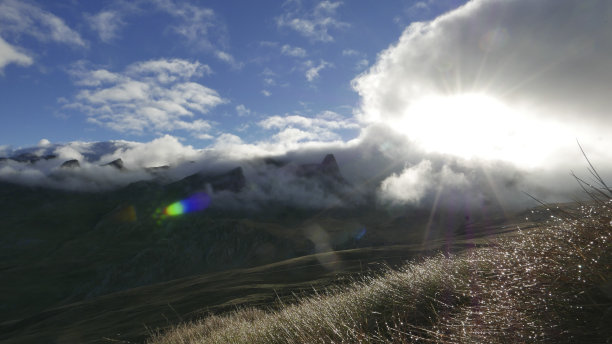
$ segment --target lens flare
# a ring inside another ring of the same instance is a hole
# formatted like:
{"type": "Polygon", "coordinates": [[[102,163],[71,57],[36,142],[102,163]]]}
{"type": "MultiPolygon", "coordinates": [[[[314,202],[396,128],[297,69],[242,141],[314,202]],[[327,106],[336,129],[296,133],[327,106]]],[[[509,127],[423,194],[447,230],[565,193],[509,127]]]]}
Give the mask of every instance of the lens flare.
{"type": "Polygon", "coordinates": [[[355,238],[356,240],[360,240],[366,233],[366,228],[364,227],[362,227],[356,235],[355,238]]]}
{"type": "Polygon", "coordinates": [[[205,193],[197,193],[184,200],[181,200],[171,204],[164,208],[163,214],[167,216],[176,216],[181,215],[187,213],[195,212],[204,210],[209,206],[210,202],[210,197],[205,193]]]}

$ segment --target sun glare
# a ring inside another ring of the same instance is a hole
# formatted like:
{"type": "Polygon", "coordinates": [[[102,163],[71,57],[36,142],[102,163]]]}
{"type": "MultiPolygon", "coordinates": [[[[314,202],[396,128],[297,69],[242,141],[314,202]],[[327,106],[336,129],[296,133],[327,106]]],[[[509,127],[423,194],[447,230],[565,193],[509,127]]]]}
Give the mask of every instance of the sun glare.
{"type": "Polygon", "coordinates": [[[553,123],[548,123],[529,115],[526,111],[512,108],[494,98],[480,94],[464,94],[466,95],[428,97],[417,102],[407,110],[404,117],[391,123],[393,127],[421,145],[426,150],[450,154],[469,159],[475,158],[508,161],[524,167],[533,167],[539,164],[544,157],[552,154],[550,142],[559,142],[561,138],[566,136],[565,130],[560,126],[553,123]]]}

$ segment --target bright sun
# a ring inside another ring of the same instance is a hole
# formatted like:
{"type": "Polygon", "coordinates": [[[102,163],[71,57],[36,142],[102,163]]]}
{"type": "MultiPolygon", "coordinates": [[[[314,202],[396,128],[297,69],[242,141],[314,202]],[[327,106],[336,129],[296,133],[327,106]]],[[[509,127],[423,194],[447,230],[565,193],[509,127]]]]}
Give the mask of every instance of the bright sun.
{"type": "Polygon", "coordinates": [[[425,150],[451,154],[465,158],[478,158],[490,160],[504,160],[528,167],[536,166],[543,157],[551,153],[551,142],[557,142],[562,137],[567,138],[565,130],[560,126],[529,116],[526,111],[511,108],[491,97],[481,94],[466,94],[462,95],[426,97],[412,105],[401,119],[391,122],[392,127],[422,145],[425,150]]]}

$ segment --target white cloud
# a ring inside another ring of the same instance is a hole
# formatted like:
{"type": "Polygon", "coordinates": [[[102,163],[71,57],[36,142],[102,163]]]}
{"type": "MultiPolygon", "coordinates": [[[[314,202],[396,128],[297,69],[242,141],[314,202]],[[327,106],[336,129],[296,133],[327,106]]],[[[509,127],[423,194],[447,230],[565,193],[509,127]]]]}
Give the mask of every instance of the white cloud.
{"type": "Polygon", "coordinates": [[[102,11],[95,15],[89,15],[85,17],[89,23],[91,28],[98,33],[101,41],[108,43],[116,38],[121,27],[125,25],[125,24],[119,12],[111,10],[105,10],[107,11],[102,11]]]}
{"type": "Polygon", "coordinates": [[[77,64],[72,74],[76,79],[75,84],[83,87],[77,94],[73,101],[62,107],[66,109],[73,109],[87,114],[89,122],[123,132],[139,133],[150,132],[167,132],[177,130],[184,130],[192,132],[196,135],[211,129],[211,123],[196,116],[205,114],[216,106],[227,102],[214,90],[193,81],[190,79],[211,73],[210,68],[197,62],[175,59],[161,59],[133,63],[127,67],[123,73],[116,73],[101,69],[88,69],[82,64],[77,64]]]}
{"type": "Polygon", "coordinates": [[[435,170],[430,160],[424,159],[417,164],[409,167],[405,167],[400,173],[394,173],[382,181],[379,188],[379,197],[382,202],[387,202],[393,204],[418,204],[433,188],[444,189],[462,189],[467,188],[471,185],[464,173],[455,171],[447,165],[443,165],[439,170],[435,170]]]}
{"type": "Polygon", "coordinates": [[[369,61],[366,59],[361,59],[356,63],[355,68],[358,71],[364,70],[369,64],[369,61]]]}
{"type": "Polygon", "coordinates": [[[281,53],[288,56],[297,57],[304,57],[306,56],[306,52],[307,51],[302,48],[298,47],[293,47],[289,45],[283,45],[281,49],[281,53]]]}
{"type": "Polygon", "coordinates": [[[280,44],[278,42],[270,41],[260,41],[259,44],[262,47],[276,47],[280,44]]]}
{"type": "MultiPolygon", "coordinates": [[[[606,129],[612,126],[612,117],[608,114],[612,106],[612,83],[612,47],[609,34],[612,30],[612,3],[603,1],[544,0],[540,1],[522,0],[475,0],[430,22],[416,22],[406,28],[398,42],[381,53],[373,67],[353,81],[354,88],[361,96],[360,118],[367,123],[382,121],[395,124],[395,128],[418,135],[415,139],[426,146],[433,147],[443,141],[447,143],[442,151],[447,152],[467,140],[474,149],[479,140],[481,146],[497,147],[498,156],[510,155],[514,157],[529,156],[532,161],[541,166],[553,161],[561,162],[568,148],[575,152],[575,137],[580,138],[594,155],[604,154],[602,147],[612,145],[606,129]],[[512,123],[509,128],[500,123],[512,123]]],[[[492,149],[487,155],[495,155],[492,149]]]]}
{"type": "Polygon", "coordinates": [[[86,46],[86,42],[81,38],[80,34],[67,26],[64,21],[55,15],[27,2],[11,0],[5,0],[0,3],[0,33],[4,36],[8,34],[17,36],[26,35],[30,35],[43,42],[53,41],[59,43],[82,47],[86,46]]]}
{"type": "Polygon", "coordinates": [[[275,128],[279,129],[291,126],[298,126],[306,129],[309,128],[345,129],[356,129],[360,126],[351,119],[347,119],[336,113],[331,111],[325,111],[315,117],[307,117],[299,115],[273,116],[267,118],[259,122],[259,124],[262,128],[269,129],[275,128]]]}
{"type": "Polygon", "coordinates": [[[177,165],[182,162],[195,158],[200,154],[198,150],[189,145],[183,145],[176,137],[169,135],[165,135],[148,142],[143,143],[135,142],[125,142],[123,146],[107,154],[103,155],[99,158],[99,162],[112,161],[121,158],[126,167],[131,169],[169,165],[177,165]]]}
{"type": "Polygon", "coordinates": [[[261,91],[262,95],[264,95],[265,97],[269,97],[273,94],[269,91],[267,90],[263,90],[261,91]]]}
{"type": "Polygon", "coordinates": [[[200,77],[204,75],[208,75],[212,73],[212,71],[208,65],[204,65],[198,62],[193,62],[180,59],[161,59],[157,60],[152,60],[134,63],[130,65],[127,69],[128,74],[134,76],[145,75],[154,75],[160,83],[170,83],[179,80],[187,80],[193,77],[200,77]]]}
{"type": "Polygon", "coordinates": [[[414,166],[405,168],[400,174],[393,174],[384,180],[381,184],[380,188],[383,199],[393,202],[406,203],[418,203],[431,186],[429,176],[432,171],[431,161],[424,160],[414,166]]]}
{"type": "Polygon", "coordinates": [[[51,144],[49,140],[42,138],[44,139],[42,139],[38,142],[37,146],[41,147],[45,147],[50,145],[51,144]]]}
{"type": "Polygon", "coordinates": [[[357,51],[353,49],[345,49],[342,51],[342,55],[345,56],[356,56],[363,55],[357,51]]]}
{"type": "Polygon", "coordinates": [[[323,69],[327,67],[331,67],[333,65],[327,61],[321,60],[318,65],[314,65],[313,61],[308,60],[305,65],[309,68],[305,71],[305,76],[308,81],[311,82],[319,77],[319,72],[323,69]]]}
{"type": "Polygon", "coordinates": [[[215,138],[212,135],[208,134],[197,134],[195,137],[202,140],[211,140],[215,138]]]}
{"type": "Polygon", "coordinates": [[[336,10],[343,2],[320,1],[313,9],[305,10],[301,7],[301,2],[297,2],[289,2],[285,4],[286,10],[284,14],[277,18],[277,24],[279,28],[288,27],[296,31],[303,36],[308,38],[313,41],[330,42],[334,40],[333,36],[329,32],[330,29],[341,29],[349,27],[349,24],[341,21],[336,18],[336,10]]]}
{"type": "Polygon", "coordinates": [[[222,61],[226,63],[227,63],[234,68],[239,69],[243,67],[243,63],[237,62],[233,56],[226,52],[220,50],[215,52],[215,56],[222,61]]]}
{"type": "Polygon", "coordinates": [[[278,133],[272,136],[273,141],[283,142],[285,146],[305,141],[322,141],[340,140],[340,136],[336,131],[344,129],[358,129],[359,125],[351,118],[345,118],[338,114],[331,111],[325,111],[314,117],[308,117],[300,115],[271,116],[259,122],[258,125],[267,130],[279,129],[278,133]]]}
{"type": "Polygon", "coordinates": [[[251,114],[251,110],[247,108],[242,104],[239,105],[235,107],[236,111],[239,116],[246,116],[251,114]]]}
{"type": "Polygon", "coordinates": [[[177,19],[177,24],[170,27],[177,34],[184,37],[190,46],[202,49],[214,51],[216,56],[224,61],[229,62],[230,55],[223,52],[225,43],[227,39],[227,33],[224,25],[219,19],[213,9],[198,6],[192,3],[184,2],[179,2],[172,0],[154,0],[156,7],[177,19]]]}
{"type": "Polygon", "coordinates": [[[0,74],[2,74],[4,67],[12,63],[22,66],[28,66],[33,63],[33,59],[29,56],[17,50],[19,49],[12,46],[0,37],[0,74]]]}

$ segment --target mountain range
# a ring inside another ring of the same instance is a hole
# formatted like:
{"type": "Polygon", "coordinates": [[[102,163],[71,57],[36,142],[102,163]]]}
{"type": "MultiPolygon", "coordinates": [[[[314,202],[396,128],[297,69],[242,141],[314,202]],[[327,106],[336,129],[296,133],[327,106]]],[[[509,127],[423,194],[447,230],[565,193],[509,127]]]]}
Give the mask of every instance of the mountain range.
{"type": "MultiPolygon", "coordinates": [[[[334,155],[326,154],[320,162],[300,163],[272,157],[246,162],[242,165],[208,168],[177,178],[172,173],[175,166],[151,166],[138,172],[143,178],[124,185],[98,191],[65,189],[0,181],[1,254],[0,279],[5,281],[0,287],[0,329],[14,329],[17,324],[30,323],[47,309],[85,302],[116,293],[188,277],[238,269],[248,269],[298,258],[333,254],[354,249],[381,248],[405,245],[424,248],[444,237],[469,234],[471,219],[466,218],[461,210],[432,211],[417,207],[384,207],[377,203],[373,194],[346,180],[334,155]],[[188,211],[193,199],[207,201],[195,211],[188,211]]],[[[68,181],[92,161],[72,159],[61,161],[55,156],[22,153],[2,160],[20,164],[54,163],[49,175],[59,181],[68,181]]],[[[95,166],[113,171],[113,176],[132,172],[119,157],[103,164],[97,159],[95,166]]],[[[322,270],[332,274],[344,271],[341,261],[327,259],[317,260],[322,270]]],[[[197,163],[186,162],[187,170],[197,163]]]]}

